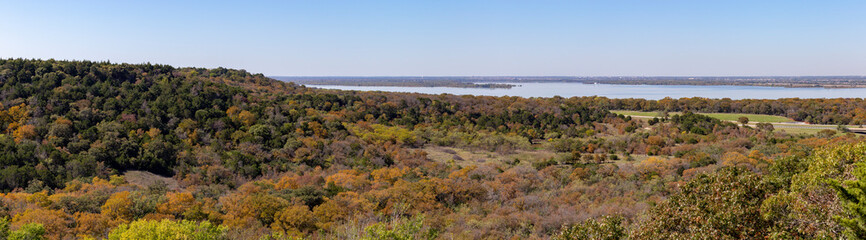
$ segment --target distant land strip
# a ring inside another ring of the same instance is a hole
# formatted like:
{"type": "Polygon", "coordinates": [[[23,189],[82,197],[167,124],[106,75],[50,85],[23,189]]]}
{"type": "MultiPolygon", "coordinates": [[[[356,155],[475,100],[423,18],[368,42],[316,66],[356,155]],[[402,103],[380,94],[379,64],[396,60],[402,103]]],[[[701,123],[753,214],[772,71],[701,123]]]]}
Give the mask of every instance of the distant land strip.
{"type": "Polygon", "coordinates": [[[716,85],[755,86],[801,88],[866,88],[866,76],[775,76],[711,77],[579,77],[557,76],[471,76],[463,77],[459,76],[447,77],[419,77],[415,76],[407,77],[302,77],[272,76],[274,79],[308,85],[374,86],[429,87],[491,88],[512,88],[517,83],[569,82],[573,83],[600,84],[645,85],[716,85]]]}

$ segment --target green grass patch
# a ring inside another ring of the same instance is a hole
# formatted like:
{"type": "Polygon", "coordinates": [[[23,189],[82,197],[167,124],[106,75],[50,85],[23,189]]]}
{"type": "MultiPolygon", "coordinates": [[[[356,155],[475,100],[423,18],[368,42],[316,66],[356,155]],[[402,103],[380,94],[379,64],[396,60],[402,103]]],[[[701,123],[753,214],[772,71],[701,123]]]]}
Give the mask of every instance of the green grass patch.
{"type": "Polygon", "coordinates": [[[617,114],[632,116],[656,117],[660,117],[661,112],[643,112],[639,111],[619,110],[611,110],[610,112],[617,114]]]}
{"type": "Polygon", "coordinates": [[[768,123],[789,122],[795,121],[786,117],[770,115],[758,114],[751,114],[729,113],[699,113],[715,118],[722,120],[729,121],[737,121],[741,117],[747,117],[750,122],[764,122],[768,123]]]}
{"type": "MultiPolygon", "coordinates": [[[[727,121],[737,121],[741,117],[745,117],[749,118],[749,121],[754,123],[757,122],[775,123],[784,122],[791,122],[795,121],[786,117],[770,115],[760,114],[753,114],[731,113],[698,113],[700,114],[709,116],[720,120],[727,121]]],[[[635,111],[619,110],[610,111],[613,113],[632,116],[655,117],[660,117],[661,112],[647,112],[635,111]]],[[[671,112],[670,115],[678,114],[678,112],[671,112]]]]}
{"type": "Polygon", "coordinates": [[[776,128],[775,131],[778,132],[784,132],[790,134],[816,134],[821,131],[826,129],[820,129],[800,128],[776,128]]]}

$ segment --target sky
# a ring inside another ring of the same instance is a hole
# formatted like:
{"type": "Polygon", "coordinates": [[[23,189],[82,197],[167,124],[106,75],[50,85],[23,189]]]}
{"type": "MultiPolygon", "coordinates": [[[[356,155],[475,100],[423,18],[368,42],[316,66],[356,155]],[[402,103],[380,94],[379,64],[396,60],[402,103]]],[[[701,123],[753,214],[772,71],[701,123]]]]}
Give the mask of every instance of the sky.
{"type": "Polygon", "coordinates": [[[28,58],[170,64],[179,67],[222,67],[240,69],[272,76],[739,76],[866,75],[866,0],[817,1],[692,0],[578,1],[505,1],[448,0],[430,1],[331,1],[327,0],[233,1],[0,1],[0,58],[28,58]]]}

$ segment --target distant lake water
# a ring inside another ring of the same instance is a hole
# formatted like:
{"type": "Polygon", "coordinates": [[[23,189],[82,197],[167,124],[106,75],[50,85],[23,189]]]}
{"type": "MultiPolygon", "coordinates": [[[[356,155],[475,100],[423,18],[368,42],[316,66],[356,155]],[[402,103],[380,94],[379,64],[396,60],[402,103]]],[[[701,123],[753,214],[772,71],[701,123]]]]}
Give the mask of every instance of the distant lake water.
{"type": "Polygon", "coordinates": [[[827,89],[823,88],[792,88],[748,86],[706,86],[684,85],[626,85],[604,84],[562,83],[510,83],[517,86],[508,89],[498,88],[494,89],[478,88],[430,87],[359,86],[317,85],[305,85],[316,88],[367,91],[404,92],[432,94],[440,94],[444,93],[460,95],[509,96],[532,97],[548,97],[559,96],[563,97],[584,96],[602,96],[610,98],[626,98],[661,99],[667,97],[675,98],[692,97],[746,99],[812,98],[866,98],[866,88],[827,89]]]}

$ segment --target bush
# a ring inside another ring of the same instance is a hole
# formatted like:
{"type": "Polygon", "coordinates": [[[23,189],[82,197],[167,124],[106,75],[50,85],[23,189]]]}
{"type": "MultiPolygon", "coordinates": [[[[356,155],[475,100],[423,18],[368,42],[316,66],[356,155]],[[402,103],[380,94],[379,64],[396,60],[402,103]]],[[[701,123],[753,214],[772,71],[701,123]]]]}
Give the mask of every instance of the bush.
{"type": "Polygon", "coordinates": [[[570,227],[566,227],[557,235],[551,238],[554,240],[605,240],[610,240],[627,239],[626,228],[622,226],[623,218],[616,216],[606,216],[600,220],[590,219],[570,227]]]}
{"type": "Polygon", "coordinates": [[[427,239],[429,240],[436,239],[438,233],[435,229],[427,228],[423,225],[424,217],[422,216],[417,216],[411,220],[401,219],[392,220],[390,226],[384,223],[378,223],[365,228],[366,234],[360,239],[365,240],[404,240],[427,239]]]}

